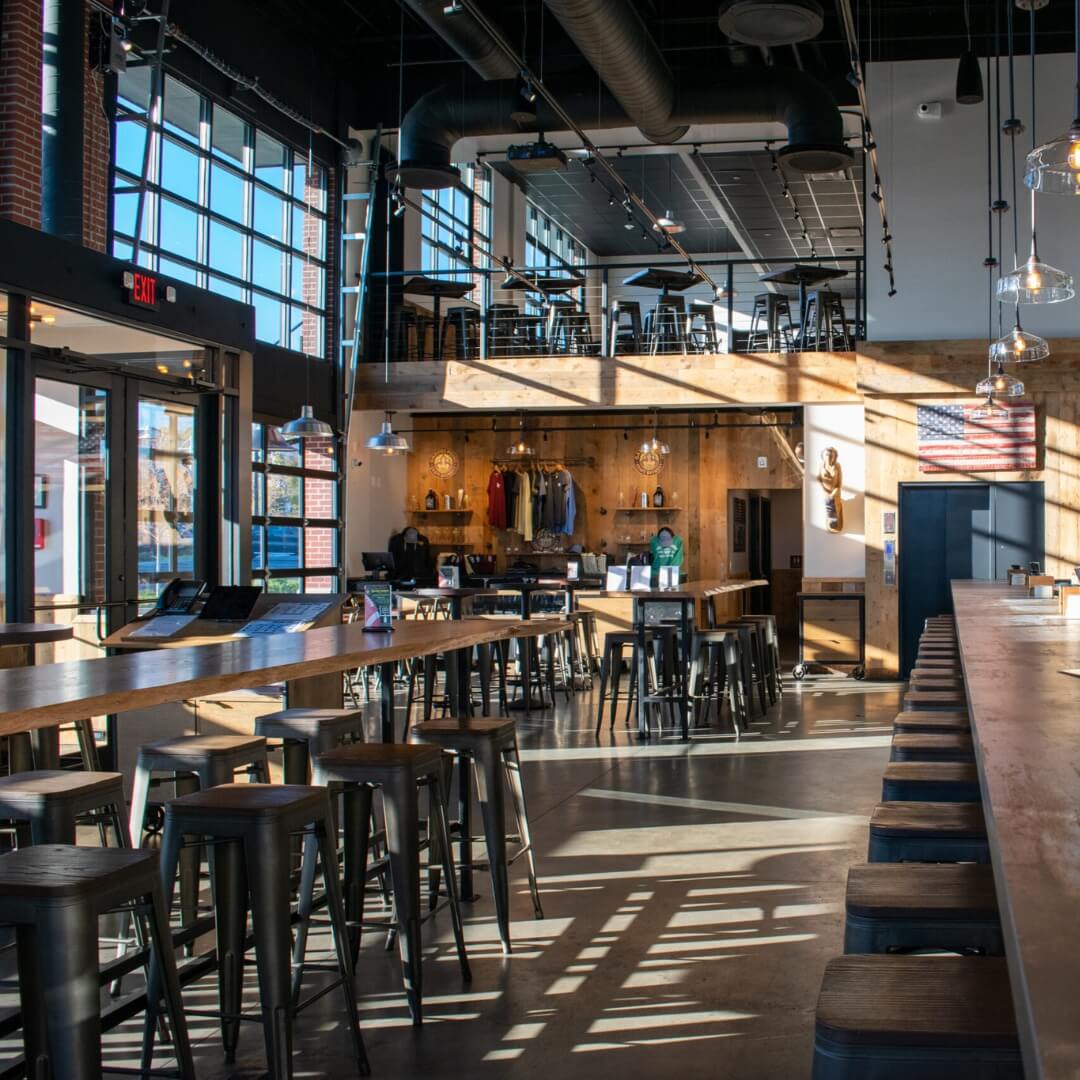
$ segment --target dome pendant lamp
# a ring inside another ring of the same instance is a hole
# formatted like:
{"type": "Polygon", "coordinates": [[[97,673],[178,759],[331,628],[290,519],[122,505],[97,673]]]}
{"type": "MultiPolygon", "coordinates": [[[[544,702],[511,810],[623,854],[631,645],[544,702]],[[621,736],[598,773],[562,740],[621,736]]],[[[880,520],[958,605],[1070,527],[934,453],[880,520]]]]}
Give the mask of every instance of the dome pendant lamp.
{"type": "Polygon", "coordinates": [[[1026,363],[1044,360],[1051,354],[1047,341],[1039,336],[1022,330],[1018,310],[1014,328],[1001,337],[990,346],[989,358],[994,364],[1015,363],[1026,363]]]}
{"type": "Polygon", "coordinates": [[[964,2],[964,15],[967,34],[967,47],[960,57],[957,72],[955,100],[960,104],[980,104],[983,100],[983,84],[981,68],[978,57],[972,47],[969,5],[968,0],[964,2]]]}
{"type": "Polygon", "coordinates": [[[995,371],[977,384],[976,393],[989,399],[1002,398],[1017,398],[1022,396],[1026,390],[1022,381],[1005,372],[1002,362],[999,361],[995,371]]]}
{"type": "Polygon", "coordinates": [[[393,431],[392,422],[392,411],[387,411],[379,432],[369,438],[366,443],[367,448],[381,453],[387,456],[410,452],[410,446],[407,439],[402,435],[393,431]]]}

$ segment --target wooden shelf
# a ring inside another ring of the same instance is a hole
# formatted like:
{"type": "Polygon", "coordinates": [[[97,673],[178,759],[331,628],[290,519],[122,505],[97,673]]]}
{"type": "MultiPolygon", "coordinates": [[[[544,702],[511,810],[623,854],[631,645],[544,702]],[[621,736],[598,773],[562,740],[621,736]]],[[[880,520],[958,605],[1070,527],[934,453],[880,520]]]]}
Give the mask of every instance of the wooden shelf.
{"type": "Polygon", "coordinates": [[[626,507],[616,508],[616,513],[669,513],[680,512],[684,508],[679,507],[669,506],[658,507],[652,506],[646,507],[635,506],[631,507],[626,507]]]}
{"type": "Polygon", "coordinates": [[[408,512],[412,514],[425,515],[467,515],[471,516],[474,511],[470,508],[462,509],[437,509],[433,510],[425,509],[410,509],[408,512]]]}

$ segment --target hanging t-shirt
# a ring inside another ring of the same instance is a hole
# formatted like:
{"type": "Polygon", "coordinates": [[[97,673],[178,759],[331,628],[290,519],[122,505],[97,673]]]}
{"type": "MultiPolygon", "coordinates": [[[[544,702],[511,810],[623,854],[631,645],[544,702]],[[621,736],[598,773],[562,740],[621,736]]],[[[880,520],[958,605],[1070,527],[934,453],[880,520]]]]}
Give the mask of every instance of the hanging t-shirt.
{"type": "Polygon", "coordinates": [[[505,527],[509,529],[515,529],[517,512],[519,488],[518,481],[518,475],[512,471],[507,471],[502,474],[505,494],[505,527]]]}
{"type": "Polygon", "coordinates": [[[491,527],[505,530],[507,523],[506,491],[502,472],[495,468],[490,475],[487,488],[488,500],[488,522],[491,527]]]}
{"type": "Polygon", "coordinates": [[[564,519],[561,531],[568,536],[572,536],[574,532],[576,513],[576,501],[574,491],[574,480],[572,474],[568,470],[565,474],[566,480],[564,519]]]}
{"type": "Polygon", "coordinates": [[[519,473],[520,489],[518,503],[518,513],[519,517],[518,528],[524,542],[531,543],[534,535],[532,491],[530,478],[528,472],[519,473]]]}

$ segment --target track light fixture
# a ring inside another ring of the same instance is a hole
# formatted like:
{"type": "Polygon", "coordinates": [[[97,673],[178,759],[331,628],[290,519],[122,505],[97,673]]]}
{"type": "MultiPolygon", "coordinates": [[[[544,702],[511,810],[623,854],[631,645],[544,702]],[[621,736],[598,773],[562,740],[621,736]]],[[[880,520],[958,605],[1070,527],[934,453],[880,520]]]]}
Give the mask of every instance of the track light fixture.
{"type": "Polygon", "coordinates": [[[533,85],[528,72],[523,69],[520,73],[522,81],[522,86],[520,92],[522,97],[527,103],[532,104],[537,100],[538,95],[533,85]]]}

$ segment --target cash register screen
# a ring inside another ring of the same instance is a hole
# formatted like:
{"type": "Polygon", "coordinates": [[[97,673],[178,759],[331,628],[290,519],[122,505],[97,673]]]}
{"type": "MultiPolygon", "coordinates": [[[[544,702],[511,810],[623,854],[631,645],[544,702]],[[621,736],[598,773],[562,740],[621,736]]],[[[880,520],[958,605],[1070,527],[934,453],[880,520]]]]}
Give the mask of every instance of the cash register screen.
{"type": "Polygon", "coordinates": [[[258,586],[214,586],[200,614],[201,619],[228,621],[245,621],[249,616],[262,591],[258,586]]]}

